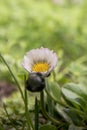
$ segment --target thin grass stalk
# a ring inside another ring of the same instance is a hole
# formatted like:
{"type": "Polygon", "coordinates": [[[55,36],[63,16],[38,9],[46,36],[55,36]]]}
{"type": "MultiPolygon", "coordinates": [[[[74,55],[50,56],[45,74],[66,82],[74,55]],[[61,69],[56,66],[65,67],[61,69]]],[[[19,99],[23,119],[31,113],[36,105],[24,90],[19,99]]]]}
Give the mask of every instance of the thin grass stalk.
{"type": "MultiPolygon", "coordinates": [[[[25,98],[24,96],[19,83],[16,78],[9,66],[7,62],[6,62],[4,58],[0,53],[0,56],[2,60],[8,69],[15,82],[18,87],[19,90],[21,94],[21,96],[24,102],[25,106],[26,116],[28,124],[29,130],[30,130],[30,123],[32,128],[34,130],[34,129],[30,116],[28,109],[27,102],[27,94],[25,90],[25,98]]],[[[5,108],[5,110],[6,110],[6,109],[5,108]]]]}
{"type": "Polygon", "coordinates": [[[8,69],[15,82],[18,87],[19,90],[21,94],[21,96],[24,102],[24,98],[23,93],[21,89],[20,85],[12,71],[8,64],[2,55],[0,53],[0,56],[2,60],[8,69]]]}
{"type": "MultiPolygon", "coordinates": [[[[8,113],[8,112],[4,103],[3,104],[3,105],[6,115],[14,128],[17,130],[19,129],[14,125],[14,124],[8,113]]],[[[1,130],[1,129],[0,128],[0,130],[1,130]]]]}
{"type": "Polygon", "coordinates": [[[38,117],[39,112],[38,114],[38,105],[37,96],[35,99],[35,130],[38,130],[39,126],[38,117]]]}
{"type": "Polygon", "coordinates": [[[31,126],[33,130],[34,130],[34,128],[30,115],[28,108],[28,104],[27,91],[25,87],[25,112],[27,121],[28,129],[31,130],[31,126]]]}

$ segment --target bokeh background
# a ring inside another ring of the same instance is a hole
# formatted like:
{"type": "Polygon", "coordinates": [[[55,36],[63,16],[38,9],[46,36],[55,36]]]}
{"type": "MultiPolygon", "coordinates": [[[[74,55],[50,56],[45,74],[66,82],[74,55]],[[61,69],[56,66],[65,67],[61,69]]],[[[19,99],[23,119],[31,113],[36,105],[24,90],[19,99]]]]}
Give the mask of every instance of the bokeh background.
{"type": "MultiPolygon", "coordinates": [[[[48,47],[49,49],[53,49],[57,53],[59,58],[59,62],[62,61],[64,66],[66,66],[72,61],[74,61],[79,58],[82,58],[83,62],[86,58],[87,52],[87,14],[86,16],[87,10],[87,1],[85,0],[0,0],[0,52],[4,57],[10,66],[15,72],[18,75],[23,69],[21,65],[22,60],[25,53],[31,49],[43,46],[44,47],[48,47]]],[[[4,64],[0,64],[0,70],[1,72],[0,77],[1,79],[5,78],[9,80],[8,71],[6,76],[6,73],[5,66],[2,65],[4,64]]]]}
{"type": "MultiPolygon", "coordinates": [[[[86,73],[87,71],[86,67],[87,63],[87,14],[86,16],[87,10],[87,1],[85,0],[0,0],[0,52],[5,59],[17,78],[20,79],[21,75],[25,72],[21,64],[24,56],[26,52],[34,48],[37,48],[42,46],[54,50],[58,55],[59,60],[58,64],[58,68],[56,72],[57,76],[57,80],[62,84],[66,83],[68,78],[70,78],[76,82],[84,82],[84,78],[85,80],[87,75],[86,73]]],[[[12,81],[12,77],[11,77],[7,68],[1,60],[0,61],[0,81],[4,80],[7,81],[12,81]]],[[[85,82],[86,84],[86,79],[85,82]]]]}
{"type": "MultiPolygon", "coordinates": [[[[0,52],[5,59],[17,78],[22,84],[23,86],[23,75],[26,71],[23,69],[21,64],[24,56],[26,52],[34,48],[37,48],[42,46],[54,50],[58,55],[59,62],[55,72],[57,82],[61,85],[65,83],[73,81],[74,82],[83,84],[87,85],[87,1],[85,0],[0,0],[0,52]]],[[[2,80],[4,82],[5,90],[6,92],[9,87],[9,83],[15,84],[14,81],[7,68],[1,59],[0,60],[0,86],[3,86],[2,80]]],[[[14,108],[14,111],[18,112],[17,109],[21,105],[21,101],[19,102],[21,99],[17,92],[17,95],[10,99],[9,103],[8,103],[11,108],[14,108]],[[15,108],[15,104],[16,102],[16,106],[15,108]]],[[[2,87],[1,92],[3,93],[3,89],[4,87],[2,87]]],[[[51,81],[52,79],[54,77],[51,77],[51,81]]]]}

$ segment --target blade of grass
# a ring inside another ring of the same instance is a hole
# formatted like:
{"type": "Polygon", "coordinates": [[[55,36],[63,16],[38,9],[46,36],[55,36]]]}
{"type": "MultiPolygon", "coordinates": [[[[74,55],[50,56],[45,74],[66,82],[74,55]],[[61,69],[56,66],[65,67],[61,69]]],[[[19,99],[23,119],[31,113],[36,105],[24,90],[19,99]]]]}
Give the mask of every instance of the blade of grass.
{"type": "MultiPolygon", "coordinates": [[[[6,110],[6,106],[3,102],[3,105],[6,115],[14,128],[17,130],[19,129],[14,125],[14,124],[8,113],[7,108],[6,110]]],[[[1,129],[0,128],[0,130],[1,130],[1,129]]]]}
{"type": "MultiPolygon", "coordinates": [[[[21,87],[17,79],[17,80],[10,67],[2,55],[0,54],[0,57],[2,61],[3,61],[6,66],[7,67],[16,84],[16,83],[21,94],[22,99],[23,99],[25,106],[25,114],[26,114],[26,119],[27,119],[28,126],[29,130],[30,130],[30,124],[33,130],[34,130],[34,128],[30,117],[30,115],[28,110],[28,104],[27,104],[27,93],[25,88],[25,98],[23,94],[21,87]]],[[[6,109],[5,110],[6,110],[6,109]]],[[[7,112],[7,111],[6,111],[7,112]]],[[[8,114],[8,113],[7,114],[8,114]]]]}
{"type": "Polygon", "coordinates": [[[0,57],[4,63],[7,67],[10,73],[14,80],[16,84],[17,85],[22,97],[23,101],[24,101],[23,91],[22,93],[22,91],[19,83],[12,71],[10,67],[2,55],[0,53],[0,57]]]}
{"type": "Polygon", "coordinates": [[[34,129],[31,119],[30,114],[28,110],[28,105],[27,92],[25,88],[25,114],[26,116],[28,129],[30,130],[30,126],[31,126],[33,130],[34,130],[34,129]]]}
{"type": "Polygon", "coordinates": [[[35,99],[35,130],[38,130],[39,125],[38,118],[38,113],[39,115],[38,110],[38,105],[37,96],[35,99]]]}

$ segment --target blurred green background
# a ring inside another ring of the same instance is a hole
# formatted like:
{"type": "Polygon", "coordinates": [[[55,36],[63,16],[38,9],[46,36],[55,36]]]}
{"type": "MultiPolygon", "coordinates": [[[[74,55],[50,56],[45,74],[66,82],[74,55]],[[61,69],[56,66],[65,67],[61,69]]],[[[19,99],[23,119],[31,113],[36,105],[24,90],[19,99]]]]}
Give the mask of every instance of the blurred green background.
{"type": "MultiPolygon", "coordinates": [[[[71,61],[75,61],[77,59],[85,56],[85,60],[86,59],[87,51],[87,14],[86,16],[87,10],[87,1],[83,0],[0,0],[0,51],[10,66],[15,72],[18,75],[23,69],[21,65],[22,60],[25,53],[31,49],[43,46],[53,50],[58,54],[59,60],[59,64],[63,63],[63,66],[67,66],[71,61]]],[[[9,80],[8,73],[7,71],[7,77],[6,76],[6,70],[2,63],[0,65],[0,77],[1,79],[5,78],[9,80]]]]}
{"type": "MultiPolygon", "coordinates": [[[[73,82],[82,84],[87,85],[87,1],[85,0],[0,0],[0,52],[5,59],[17,78],[24,87],[23,75],[25,71],[21,64],[24,56],[26,52],[34,48],[37,48],[42,46],[54,50],[58,55],[59,60],[58,65],[55,71],[54,75],[51,76],[50,80],[51,80],[55,79],[60,85],[61,86],[66,83],[69,82],[73,82]]],[[[8,105],[8,108],[12,111],[12,115],[15,114],[22,113],[24,110],[24,105],[21,98],[19,93],[15,93],[9,100],[5,99],[4,99],[8,105]],[[20,110],[18,109],[20,106],[20,110]]],[[[7,68],[3,62],[0,57],[0,84],[3,80],[6,81],[14,82],[12,77],[9,72],[7,68]]],[[[29,109],[31,109],[34,104],[34,97],[32,100],[32,93],[30,97],[31,101],[29,105],[29,109]]],[[[0,114],[1,116],[2,112],[0,109],[0,114]]]]}

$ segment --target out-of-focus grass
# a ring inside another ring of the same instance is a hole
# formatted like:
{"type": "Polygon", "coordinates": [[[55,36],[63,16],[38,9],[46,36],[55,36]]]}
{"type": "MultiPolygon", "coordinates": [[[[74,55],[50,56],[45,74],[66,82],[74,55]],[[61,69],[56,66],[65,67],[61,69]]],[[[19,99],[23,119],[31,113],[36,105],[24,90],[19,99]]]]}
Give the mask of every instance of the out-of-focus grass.
{"type": "Polygon", "coordinates": [[[86,11],[86,2],[81,5],[73,6],[69,7],[65,5],[61,6],[60,5],[56,5],[51,2],[31,0],[30,1],[26,0],[25,1],[21,0],[22,1],[12,0],[14,1],[6,0],[1,0],[0,3],[0,50],[3,54],[7,54],[11,56],[12,56],[12,58],[17,60],[17,58],[22,57],[25,53],[27,51],[30,49],[35,48],[41,46],[43,46],[51,48],[57,51],[62,48],[64,52],[65,55],[66,53],[67,58],[71,58],[74,59],[83,54],[84,49],[85,51],[85,45],[87,48],[86,41],[86,33],[87,35],[86,26],[87,17],[84,15],[86,11]],[[20,54],[19,52],[20,49],[20,54]]]}
{"type": "MultiPolygon", "coordinates": [[[[87,16],[85,15],[87,10],[87,2],[85,1],[84,0],[82,4],[71,5],[69,6],[68,4],[58,5],[51,1],[47,1],[41,0],[43,1],[35,0],[11,0],[13,1],[7,0],[1,0],[0,3],[0,51],[14,72],[16,76],[21,75],[20,73],[24,71],[23,70],[21,64],[24,54],[31,49],[36,48],[42,46],[52,49],[57,52],[59,59],[59,66],[62,62],[63,68],[68,65],[72,61],[76,60],[77,58],[82,57],[87,55],[87,37],[86,39],[87,33],[87,24],[86,26],[87,20],[87,16]]],[[[3,64],[4,63],[0,62],[0,70],[1,76],[0,74],[0,79],[3,79],[4,77],[8,79],[9,78],[7,69],[6,68],[3,64]]]]}
{"type": "MultiPolygon", "coordinates": [[[[86,78],[87,79],[86,69],[87,59],[83,60],[84,61],[76,59],[83,57],[82,60],[87,54],[87,14],[86,16],[87,8],[87,2],[84,0],[83,4],[73,5],[66,5],[68,4],[60,5],[56,4],[51,1],[41,0],[0,0],[0,51],[8,63],[15,75],[18,79],[21,79],[22,85],[23,87],[23,80],[19,77],[21,77],[21,75],[24,71],[21,65],[22,60],[25,53],[31,49],[36,48],[42,46],[52,49],[57,52],[59,59],[58,67],[56,69],[56,80],[61,84],[63,84],[70,81],[77,82],[81,82],[87,84],[86,78]]],[[[0,60],[0,80],[13,80],[10,75],[5,65],[0,60]]],[[[15,112],[20,107],[18,106],[14,107],[14,104],[19,105],[19,101],[20,103],[21,102],[21,98],[19,97],[20,102],[17,98],[12,97],[9,101],[7,99],[6,101],[9,105],[15,112]]],[[[24,108],[22,102],[21,104],[21,112],[24,108]]],[[[53,76],[52,79],[53,81],[53,76]]]]}
{"type": "MultiPolygon", "coordinates": [[[[7,0],[1,0],[0,3],[0,51],[4,56],[14,70],[16,67],[16,71],[20,70],[21,68],[21,62],[25,52],[33,48],[37,48],[38,47],[43,46],[47,47],[56,51],[59,56],[59,58],[63,58],[63,59],[66,65],[69,61],[77,59],[79,57],[83,56],[87,53],[86,49],[87,47],[86,38],[87,32],[86,28],[87,28],[86,22],[87,24],[87,19],[86,15],[85,15],[87,2],[84,1],[82,4],[74,5],[70,6],[66,4],[65,4],[61,6],[52,2],[48,1],[30,0],[31,1],[25,0],[26,1],[21,0],[17,1],[18,0],[11,0],[13,1],[7,0]]],[[[1,71],[3,67],[0,67],[1,71]]]]}

